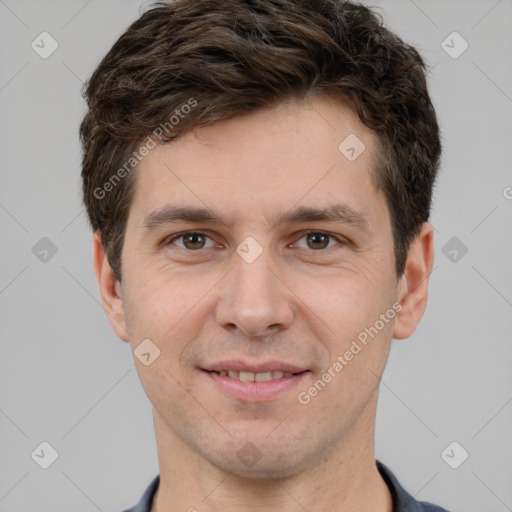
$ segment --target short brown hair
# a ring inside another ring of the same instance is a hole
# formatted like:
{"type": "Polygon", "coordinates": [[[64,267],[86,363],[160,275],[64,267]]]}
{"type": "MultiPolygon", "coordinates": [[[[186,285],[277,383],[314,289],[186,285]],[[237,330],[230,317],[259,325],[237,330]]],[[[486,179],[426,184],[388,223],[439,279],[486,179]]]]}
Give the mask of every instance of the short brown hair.
{"type": "Polygon", "coordinates": [[[440,159],[441,145],[437,120],[427,89],[424,62],[417,51],[383,26],[382,18],[367,7],[350,1],[334,0],[177,0],[156,3],[122,34],[84,85],[83,94],[89,107],[81,125],[83,196],[92,230],[99,230],[109,261],[117,279],[121,281],[121,255],[129,208],[133,195],[135,170],[141,145],[168,142],[191,130],[293,98],[299,99],[324,94],[344,99],[354,109],[362,123],[377,135],[381,156],[374,179],[377,187],[384,192],[391,219],[397,277],[403,273],[410,243],[419,232],[422,223],[429,219],[432,192],[440,159]]]}

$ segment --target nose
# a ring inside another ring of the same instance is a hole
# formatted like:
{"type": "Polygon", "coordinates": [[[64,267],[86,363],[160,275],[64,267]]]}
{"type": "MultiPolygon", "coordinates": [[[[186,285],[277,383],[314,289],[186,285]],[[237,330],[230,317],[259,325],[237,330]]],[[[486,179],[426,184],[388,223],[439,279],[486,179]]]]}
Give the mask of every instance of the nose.
{"type": "Polygon", "coordinates": [[[293,308],[290,298],[294,296],[284,283],[284,279],[280,274],[266,249],[255,261],[248,263],[237,254],[233,255],[235,259],[234,268],[229,273],[220,290],[220,295],[216,310],[216,320],[221,327],[232,330],[238,329],[247,337],[260,337],[276,333],[289,327],[293,319],[293,308]]]}

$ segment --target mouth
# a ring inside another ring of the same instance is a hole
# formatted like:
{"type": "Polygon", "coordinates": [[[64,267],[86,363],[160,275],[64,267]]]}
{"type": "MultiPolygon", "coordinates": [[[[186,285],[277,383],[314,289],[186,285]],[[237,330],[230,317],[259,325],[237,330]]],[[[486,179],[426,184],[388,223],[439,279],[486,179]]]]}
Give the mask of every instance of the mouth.
{"type": "Polygon", "coordinates": [[[219,371],[213,371],[209,373],[214,373],[223,377],[229,377],[229,378],[244,382],[266,382],[272,380],[278,380],[284,378],[291,377],[298,374],[304,372],[299,372],[297,373],[281,371],[280,370],[274,371],[257,372],[225,370],[219,371]]]}
{"type": "Polygon", "coordinates": [[[208,368],[201,368],[202,372],[209,377],[209,382],[213,384],[224,394],[242,401],[261,401],[274,399],[296,386],[303,380],[310,371],[300,367],[276,361],[259,364],[249,364],[233,361],[223,362],[212,365],[208,368]]]}

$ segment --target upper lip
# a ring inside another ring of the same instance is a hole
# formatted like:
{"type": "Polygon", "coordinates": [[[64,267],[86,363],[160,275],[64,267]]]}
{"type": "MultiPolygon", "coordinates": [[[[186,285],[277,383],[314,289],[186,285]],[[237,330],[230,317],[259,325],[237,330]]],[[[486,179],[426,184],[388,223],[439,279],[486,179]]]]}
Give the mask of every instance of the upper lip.
{"type": "Polygon", "coordinates": [[[204,370],[211,371],[231,371],[261,373],[271,371],[280,371],[294,373],[299,373],[307,370],[308,369],[287,363],[286,362],[273,360],[264,362],[255,362],[253,363],[240,360],[226,360],[215,363],[203,368],[204,370]]]}

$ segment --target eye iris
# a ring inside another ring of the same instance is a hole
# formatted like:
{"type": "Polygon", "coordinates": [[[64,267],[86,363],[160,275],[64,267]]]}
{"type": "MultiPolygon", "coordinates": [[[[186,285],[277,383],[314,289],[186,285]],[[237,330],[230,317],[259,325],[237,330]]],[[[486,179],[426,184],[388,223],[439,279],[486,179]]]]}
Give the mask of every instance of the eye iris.
{"type": "Polygon", "coordinates": [[[203,235],[196,233],[193,233],[189,234],[183,235],[183,242],[185,246],[189,249],[199,249],[203,247],[205,242],[205,238],[203,235]],[[191,242],[190,244],[187,242],[191,242]]]}
{"type": "Polygon", "coordinates": [[[309,245],[311,246],[310,242],[312,242],[313,247],[311,248],[318,249],[322,249],[326,247],[327,247],[329,240],[329,236],[325,234],[319,233],[311,233],[307,235],[307,240],[309,245]],[[315,248],[315,244],[320,244],[320,248],[318,245],[315,248]]]}

